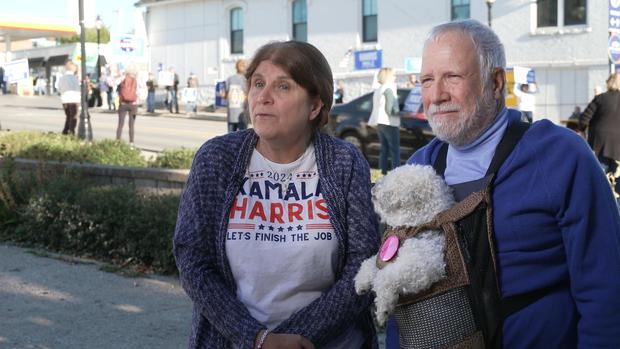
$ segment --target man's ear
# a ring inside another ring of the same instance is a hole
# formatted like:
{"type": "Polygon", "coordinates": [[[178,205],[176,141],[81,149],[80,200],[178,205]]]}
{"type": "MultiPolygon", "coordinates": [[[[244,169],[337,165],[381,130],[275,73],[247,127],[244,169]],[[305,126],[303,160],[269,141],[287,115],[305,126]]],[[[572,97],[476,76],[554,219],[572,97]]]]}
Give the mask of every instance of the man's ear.
{"type": "Polygon", "coordinates": [[[324,105],[320,98],[317,97],[313,102],[311,105],[310,115],[309,120],[314,120],[320,113],[320,112],[324,105]]]}
{"type": "Polygon", "coordinates": [[[496,68],[492,74],[493,86],[493,92],[494,98],[498,100],[499,99],[503,98],[503,92],[505,87],[506,81],[506,74],[504,69],[502,68],[496,68]]]}

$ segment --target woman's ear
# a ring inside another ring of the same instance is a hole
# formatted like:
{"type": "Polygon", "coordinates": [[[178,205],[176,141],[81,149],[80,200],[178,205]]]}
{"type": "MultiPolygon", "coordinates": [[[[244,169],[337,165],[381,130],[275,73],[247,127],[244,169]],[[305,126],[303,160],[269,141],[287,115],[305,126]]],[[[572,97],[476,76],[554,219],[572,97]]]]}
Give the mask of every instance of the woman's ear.
{"type": "Polygon", "coordinates": [[[314,120],[320,113],[324,105],[320,98],[317,97],[313,102],[311,105],[310,115],[309,120],[314,120]]]}

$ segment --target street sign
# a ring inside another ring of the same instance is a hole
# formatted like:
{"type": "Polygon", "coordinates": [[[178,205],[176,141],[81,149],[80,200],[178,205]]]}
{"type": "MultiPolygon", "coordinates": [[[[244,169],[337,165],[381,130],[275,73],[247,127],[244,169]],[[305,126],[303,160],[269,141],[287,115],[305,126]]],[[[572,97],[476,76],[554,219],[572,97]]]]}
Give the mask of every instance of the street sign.
{"type": "Polygon", "coordinates": [[[378,69],[382,67],[382,50],[366,50],[362,51],[355,51],[355,70],[374,69],[378,69]]]}
{"type": "Polygon", "coordinates": [[[620,37],[614,33],[612,33],[609,38],[608,45],[608,52],[610,60],[615,64],[620,63],[620,37]]]}
{"type": "Polygon", "coordinates": [[[421,58],[419,57],[406,57],[405,60],[405,72],[410,73],[419,73],[421,70],[421,58]]]}
{"type": "Polygon", "coordinates": [[[608,0],[608,31],[613,32],[620,33],[620,0],[608,0]]]}

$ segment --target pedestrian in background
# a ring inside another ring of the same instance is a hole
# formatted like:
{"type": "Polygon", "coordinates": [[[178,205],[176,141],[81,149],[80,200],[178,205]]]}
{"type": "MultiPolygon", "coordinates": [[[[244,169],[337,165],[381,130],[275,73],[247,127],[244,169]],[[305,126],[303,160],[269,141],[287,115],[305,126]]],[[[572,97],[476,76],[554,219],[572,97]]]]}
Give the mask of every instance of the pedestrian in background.
{"type": "Polygon", "coordinates": [[[344,86],[342,81],[338,81],[336,90],[334,94],[334,103],[337,104],[341,104],[343,103],[344,95],[344,86]]]}
{"type": "Polygon", "coordinates": [[[196,77],[191,77],[188,81],[188,85],[183,91],[183,101],[185,105],[186,114],[189,116],[195,115],[197,111],[198,85],[198,81],[196,77]]]}
{"type": "Polygon", "coordinates": [[[116,106],[116,95],[117,85],[118,87],[117,79],[111,74],[110,74],[106,76],[106,83],[109,87],[107,93],[107,97],[108,109],[111,111],[116,111],[117,107],[116,106]]]}
{"type": "Polygon", "coordinates": [[[373,321],[369,309],[371,297],[355,295],[353,279],[362,261],[372,255],[378,247],[377,223],[371,200],[368,163],[358,149],[321,131],[327,121],[333,98],[333,79],[327,59],[313,46],[305,42],[290,41],[270,43],[258,49],[247,71],[249,111],[255,128],[231,133],[207,141],[196,154],[179,208],[173,248],[182,284],[195,306],[189,348],[378,348],[373,321]]]}
{"type": "Polygon", "coordinates": [[[0,89],[2,92],[2,94],[4,94],[6,93],[5,86],[4,75],[5,77],[5,71],[3,67],[4,66],[0,66],[0,89]]]}
{"type": "Polygon", "coordinates": [[[533,123],[533,116],[535,109],[535,98],[534,94],[530,92],[530,87],[528,83],[524,84],[515,84],[514,93],[518,98],[518,109],[522,112],[523,116],[523,120],[529,123],[533,123]]]}
{"type": "MultiPolygon", "coordinates": [[[[469,213],[449,227],[455,227],[462,256],[455,258],[465,266],[459,278],[446,279],[442,285],[455,285],[457,280],[467,280],[463,301],[456,301],[457,296],[425,298],[422,303],[408,303],[411,311],[398,319],[399,327],[420,333],[420,326],[428,330],[417,338],[402,332],[400,345],[387,345],[387,349],[403,347],[471,347],[520,349],[541,348],[620,348],[620,218],[609,186],[592,152],[578,135],[545,119],[530,124],[520,121],[521,112],[505,108],[506,64],[504,46],[490,27],[475,20],[460,20],[433,27],[424,44],[420,77],[424,110],[436,138],[413,155],[407,163],[433,166],[452,189],[461,211],[469,213]],[[457,303],[473,309],[454,314],[457,303]],[[444,337],[447,331],[461,338],[444,337]],[[469,329],[455,324],[469,322],[469,329]],[[420,341],[428,345],[414,345],[420,341]]],[[[398,336],[391,335],[385,342],[398,344],[398,336]]]]}
{"type": "Polygon", "coordinates": [[[147,89],[147,112],[150,113],[154,113],[155,111],[155,93],[157,85],[157,82],[155,81],[154,74],[150,73],[149,74],[148,79],[146,83],[147,89]]]}
{"type": "Polygon", "coordinates": [[[225,85],[224,96],[228,103],[227,108],[228,133],[239,130],[243,130],[247,128],[246,120],[244,120],[244,112],[246,100],[247,86],[245,74],[247,65],[246,61],[243,59],[239,59],[235,65],[236,73],[228,78],[225,85]]]}
{"type": "Polygon", "coordinates": [[[166,86],[167,94],[170,98],[167,98],[168,104],[169,113],[173,113],[173,109],[176,114],[180,113],[179,112],[178,99],[178,93],[179,77],[177,73],[175,72],[174,68],[170,68],[170,72],[171,72],[173,76],[172,85],[166,86]]]}
{"type": "Polygon", "coordinates": [[[66,118],[62,134],[69,134],[74,135],[77,122],[77,116],[79,105],[81,101],[81,91],[79,79],[76,74],[77,67],[73,62],[69,61],[65,65],[65,72],[58,80],[58,90],[61,96],[62,103],[66,118]]]}
{"type": "Polygon", "coordinates": [[[119,93],[118,124],[116,134],[116,139],[120,141],[122,134],[122,130],[125,122],[124,121],[127,114],[129,115],[128,121],[129,131],[129,142],[132,147],[134,144],[134,127],[138,109],[137,100],[138,100],[137,87],[136,72],[132,66],[125,71],[125,77],[119,85],[119,93]]]}
{"type": "Polygon", "coordinates": [[[373,93],[373,106],[371,114],[367,125],[376,127],[380,142],[380,154],[379,163],[382,174],[386,174],[389,170],[400,166],[400,126],[399,105],[395,80],[395,74],[392,68],[387,67],[380,69],[377,76],[377,80],[380,85],[373,93]],[[388,156],[391,160],[391,164],[388,164],[388,156]]]}
{"type": "Polygon", "coordinates": [[[588,142],[593,150],[606,173],[613,175],[615,174],[618,166],[616,161],[620,160],[620,75],[617,73],[612,73],[606,81],[607,87],[607,91],[596,96],[592,100],[581,115],[579,124],[581,130],[587,130],[587,135],[588,142]]]}

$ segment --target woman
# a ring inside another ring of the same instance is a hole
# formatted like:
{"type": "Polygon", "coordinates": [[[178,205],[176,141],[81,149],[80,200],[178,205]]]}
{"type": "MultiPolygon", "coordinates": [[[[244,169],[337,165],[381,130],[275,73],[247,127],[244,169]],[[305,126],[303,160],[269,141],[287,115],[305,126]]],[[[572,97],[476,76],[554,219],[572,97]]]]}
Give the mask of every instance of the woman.
{"type": "Polygon", "coordinates": [[[396,87],[394,70],[386,67],[379,70],[377,78],[380,85],[374,92],[373,97],[373,107],[370,118],[368,122],[368,126],[376,126],[380,142],[380,154],[379,163],[382,174],[386,174],[390,170],[400,166],[400,127],[399,106],[396,87]],[[388,156],[391,157],[391,166],[388,166],[388,156]]]}
{"type": "Polygon", "coordinates": [[[332,74],[325,58],[313,45],[291,41],[270,43],[259,49],[247,71],[249,112],[254,128],[228,134],[208,141],[197,151],[180,206],[174,240],[174,253],[184,288],[194,304],[193,325],[190,340],[190,348],[377,348],[376,336],[368,308],[371,299],[354,295],[353,278],[362,261],[373,254],[378,246],[377,224],[371,201],[368,163],[355,147],[319,131],[326,122],[333,98],[332,74]]]}
{"type": "Polygon", "coordinates": [[[620,114],[618,114],[618,106],[620,106],[620,75],[616,73],[610,75],[606,82],[608,91],[598,95],[591,101],[581,116],[579,123],[582,130],[588,129],[588,142],[594,151],[606,173],[613,175],[616,172],[617,166],[616,160],[620,160],[620,114]]]}
{"type": "Polygon", "coordinates": [[[77,115],[81,98],[80,82],[76,74],[77,67],[73,62],[69,61],[65,64],[65,74],[60,77],[58,83],[58,90],[61,95],[61,99],[66,118],[62,134],[69,134],[74,135],[77,123],[77,115]]]}

